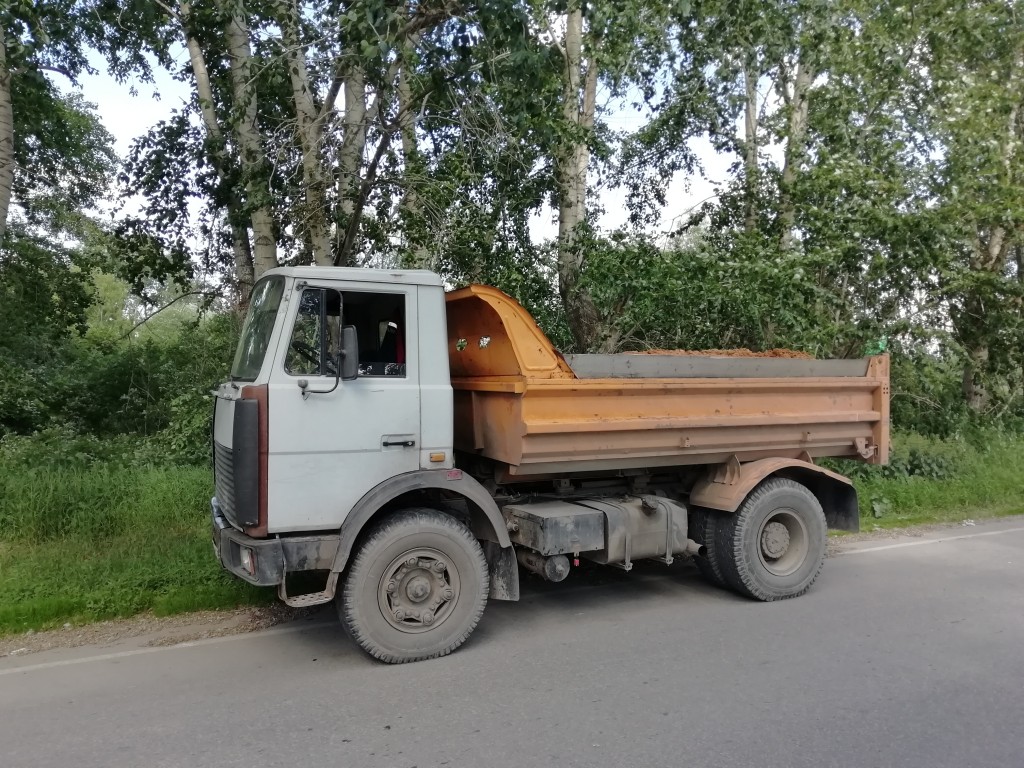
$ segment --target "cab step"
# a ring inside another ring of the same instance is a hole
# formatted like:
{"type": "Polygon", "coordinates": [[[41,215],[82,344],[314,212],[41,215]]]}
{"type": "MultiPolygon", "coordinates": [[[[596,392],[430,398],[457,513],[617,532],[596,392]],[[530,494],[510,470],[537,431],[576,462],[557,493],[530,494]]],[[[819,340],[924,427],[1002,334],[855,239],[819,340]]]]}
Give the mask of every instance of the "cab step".
{"type": "Polygon", "coordinates": [[[278,597],[286,604],[292,607],[308,607],[323,604],[331,601],[335,595],[339,573],[331,572],[327,580],[323,591],[291,596],[287,595],[286,580],[282,581],[278,587],[278,597]]]}

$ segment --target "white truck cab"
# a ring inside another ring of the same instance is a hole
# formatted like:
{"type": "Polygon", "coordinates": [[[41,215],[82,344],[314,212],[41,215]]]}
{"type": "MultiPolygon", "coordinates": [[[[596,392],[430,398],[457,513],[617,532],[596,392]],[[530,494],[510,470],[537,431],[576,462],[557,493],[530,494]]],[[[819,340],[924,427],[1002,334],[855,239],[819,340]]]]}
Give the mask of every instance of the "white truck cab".
{"type": "Polygon", "coordinates": [[[404,614],[425,615],[418,605],[433,605],[427,625],[419,619],[390,620],[401,631],[432,625],[448,605],[491,597],[516,599],[518,584],[514,555],[498,509],[481,485],[453,467],[453,398],[449,373],[443,285],[438,275],[422,270],[385,271],[341,268],[293,267],[269,270],[255,286],[229,379],[216,390],[213,437],[216,497],[211,501],[215,549],[224,568],[253,584],[278,587],[281,597],[291,605],[312,605],[334,598],[339,576],[366,521],[381,511],[451,506],[463,529],[454,534],[472,540],[470,561],[460,576],[454,562],[423,550],[420,559],[428,568],[409,567],[418,600],[406,596],[404,614]],[[324,573],[323,591],[288,596],[288,574],[309,571],[324,573]],[[489,590],[487,568],[478,539],[506,551],[489,558],[499,576],[489,590]],[[482,568],[483,578],[468,595],[458,595],[472,580],[468,571],[482,568]]]}
{"type": "Polygon", "coordinates": [[[257,286],[233,366],[231,380],[220,387],[214,433],[215,445],[232,448],[233,404],[244,390],[264,389],[268,403],[266,428],[274,438],[267,451],[268,516],[265,521],[267,535],[340,528],[347,512],[369,489],[393,476],[414,470],[452,468],[452,393],[448,370],[443,291],[439,277],[427,271],[373,272],[366,270],[303,267],[271,270],[257,286]],[[359,349],[355,376],[344,382],[338,364],[343,327],[353,329],[359,349]]]}

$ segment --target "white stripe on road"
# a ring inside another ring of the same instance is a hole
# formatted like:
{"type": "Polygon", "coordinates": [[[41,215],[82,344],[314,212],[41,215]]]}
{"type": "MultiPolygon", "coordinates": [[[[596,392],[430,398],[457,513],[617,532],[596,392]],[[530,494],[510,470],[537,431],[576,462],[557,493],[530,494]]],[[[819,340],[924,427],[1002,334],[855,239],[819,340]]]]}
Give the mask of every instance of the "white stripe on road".
{"type": "MultiPolygon", "coordinates": [[[[887,550],[931,544],[935,544],[979,537],[991,536],[1024,531],[1024,527],[1016,527],[991,531],[987,531],[930,539],[926,539],[875,546],[837,552],[834,556],[845,556],[869,553],[887,550]]],[[[841,539],[838,543],[841,546],[841,539]]]]}
{"type": "Polygon", "coordinates": [[[80,664],[90,662],[111,660],[166,651],[199,647],[249,638],[288,634],[334,626],[331,622],[316,623],[273,628],[256,632],[245,632],[223,636],[179,643],[173,645],[148,647],[105,654],[26,665],[0,670],[0,676],[80,664]]]}

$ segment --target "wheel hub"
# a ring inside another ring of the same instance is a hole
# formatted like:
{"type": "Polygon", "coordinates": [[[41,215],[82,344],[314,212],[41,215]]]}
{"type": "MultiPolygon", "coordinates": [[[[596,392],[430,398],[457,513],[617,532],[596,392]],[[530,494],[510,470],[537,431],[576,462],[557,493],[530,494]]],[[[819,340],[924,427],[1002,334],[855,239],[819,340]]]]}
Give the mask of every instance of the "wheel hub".
{"type": "Polygon", "coordinates": [[[428,547],[407,552],[398,557],[384,570],[378,592],[378,601],[382,616],[395,628],[407,633],[423,632],[443,622],[451,613],[458,600],[460,585],[458,573],[453,564],[443,553],[428,547]]]}
{"type": "Polygon", "coordinates": [[[788,549],[790,541],[790,535],[786,526],[782,522],[774,521],[768,523],[762,531],[761,542],[762,551],[765,556],[773,559],[777,559],[784,555],[788,549]]]}
{"type": "Polygon", "coordinates": [[[810,554],[810,538],[805,524],[795,511],[786,507],[778,507],[761,524],[756,538],[757,554],[762,565],[772,576],[786,577],[798,571],[806,562],[810,554]]]}
{"type": "Polygon", "coordinates": [[[418,603],[422,602],[429,595],[431,590],[429,581],[423,576],[418,575],[409,579],[406,589],[406,594],[411,601],[418,603]]]}

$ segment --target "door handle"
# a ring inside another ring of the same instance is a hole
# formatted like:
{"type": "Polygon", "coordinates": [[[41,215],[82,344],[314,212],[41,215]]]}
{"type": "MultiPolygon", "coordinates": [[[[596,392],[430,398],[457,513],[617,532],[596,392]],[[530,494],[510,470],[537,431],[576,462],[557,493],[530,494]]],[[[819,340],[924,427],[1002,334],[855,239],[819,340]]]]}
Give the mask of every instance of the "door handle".
{"type": "Polygon", "coordinates": [[[382,442],[383,447],[394,447],[398,446],[403,447],[415,447],[415,440],[410,440],[392,441],[384,440],[383,444],[382,442]]]}

